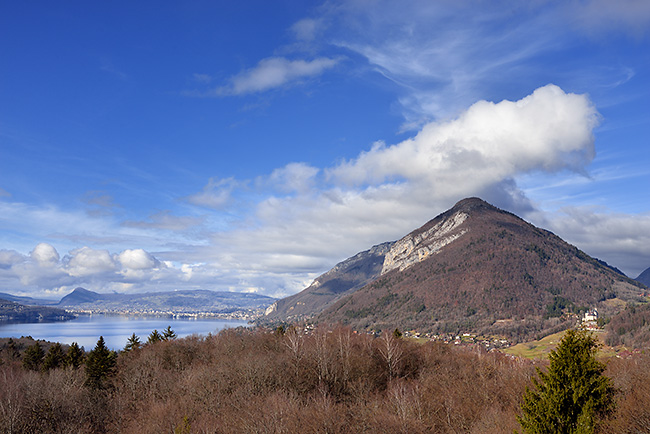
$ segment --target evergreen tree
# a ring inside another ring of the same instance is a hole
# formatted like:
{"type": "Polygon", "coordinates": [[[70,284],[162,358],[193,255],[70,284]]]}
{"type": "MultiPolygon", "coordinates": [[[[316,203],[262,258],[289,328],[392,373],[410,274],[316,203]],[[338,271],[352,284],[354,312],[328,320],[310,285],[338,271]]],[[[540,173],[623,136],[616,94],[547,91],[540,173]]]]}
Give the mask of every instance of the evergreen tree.
{"type": "Polygon", "coordinates": [[[556,349],[549,355],[550,365],[546,373],[537,368],[539,379],[533,378],[534,389],[527,388],[522,405],[522,415],[517,418],[525,433],[534,434],[581,434],[594,433],[599,419],[611,412],[614,404],[613,397],[615,391],[609,378],[603,375],[605,366],[595,359],[598,345],[594,337],[585,331],[569,330],[556,349]]]}
{"type": "Polygon", "coordinates": [[[41,346],[37,341],[35,344],[31,346],[26,349],[23,358],[23,367],[27,369],[36,371],[40,370],[45,354],[41,346]]]}
{"type": "Polygon", "coordinates": [[[70,346],[66,354],[64,361],[64,367],[71,367],[75,369],[79,368],[84,362],[84,351],[78,346],[77,342],[73,342],[70,346]]]}
{"type": "Polygon", "coordinates": [[[115,372],[117,354],[106,347],[103,337],[101,335],[94,349],[90,351],[86,360],[86,384],[92,388],[97,389],[107,388],[107,379],[115,372]]]}
{"type": "Polygon", "coordinates": [[[148,337],[147,343],[149,344],[153,344],[159,342],[163,340],[163,336],[156,330],[158,329],[154,329],[150,334],[148,337]]]}
{"type": "Polygon", "coordinates": [[[6,348],[6,352],[7,356],[10,361],[16,360],[20,358],[20,353],[18,348],[15,342],[12,338],[9,338],[6,348]]]}
{"type": "Polygon", "coordinates": [[[166,340],[171,340],[176,339],[177,335],[176,334],[171,328],[172,327],[168,325],[168,326],[163,332],[163,340],[168,341],[166,340]]]}
{"type": "Polygon", "coordinates": [[[63,349],[60,343],[56,343],[52,346],[51,346],[46,355],[43,362],[43,370],[46,371],[57,368],[63,366],[64,362],[65,356],[63,349]]]}
{"type": "Polygon", "coordinates": [[[124,350],[126,352],[137,349],[139,349],[142,345],[139,337],[134,333],[128,339],[125,347],[124,350]]]}

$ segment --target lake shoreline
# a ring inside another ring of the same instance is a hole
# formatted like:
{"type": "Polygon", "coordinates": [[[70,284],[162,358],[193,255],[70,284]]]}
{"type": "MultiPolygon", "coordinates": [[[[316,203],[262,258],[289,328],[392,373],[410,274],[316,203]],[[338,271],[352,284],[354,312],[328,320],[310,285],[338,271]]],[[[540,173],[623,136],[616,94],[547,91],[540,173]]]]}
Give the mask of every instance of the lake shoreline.
{"type": "Polygon", "coordinates": [[[0,323],[0,338],[19,338],[23,336],[30,336],[35,339],[68,344],[76,342],[87,350],[92,349],[100,336],[104,337],[106,344],[110,349],[119,350],[123,348],[129,336],[135,333],[144,342],[153,330],[161,331],[170,326],[176,333],[179,338],[195,335],[205,336],[216,333],[225,328],[250,327],[248,321],[215,318],[142,316],[133,316],[99,314],[81,315],[72,320],[55,322],[19,323],[0,323]]]}

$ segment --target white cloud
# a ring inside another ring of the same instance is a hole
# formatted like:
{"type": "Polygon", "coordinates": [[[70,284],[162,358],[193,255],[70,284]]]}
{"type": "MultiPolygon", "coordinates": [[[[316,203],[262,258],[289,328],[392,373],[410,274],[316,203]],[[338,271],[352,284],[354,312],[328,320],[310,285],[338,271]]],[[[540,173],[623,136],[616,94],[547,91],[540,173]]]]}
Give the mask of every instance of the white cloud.
{"type": "Polygon", "coordinates": [[[434,195],[444,191],[456,196],[479,190],[482,185],[488,185],[519,174],[536,170],[553,171],[564,169],[581,170],[595,155],[592,131],[598,120],[597,112],[586,96],[565,93],[557,86],[549,85],[536,90],[530,95],[518,101],[504,101],[497,103],[482,101],[476,103],[460,116],[452,121],[429,123],[414,138],[392,146],[378,143],[354,160],[345,162],[329,171],[329,177],[352,185],[375,184],[391,181],[407,180],[415,183],[425,182],[434,195]]]}
{"type": "Polygon", "coordinates": [[[193,80],[197,82],[206,84],[211,82],[212,81],[212,77],[210,75],[206,74],[195,73],[194,75],[193,73],[193,80]]]}
{"type": "Polygon", "coordinates": [[[232,192],[238,187],[240,186],[240,183],[233,178],[220,179],[216,178],[211,178],[206,186],[205,185],[201,192],[194,194],[185,198],[191,204],[203,207],[215,209],[223,208],[231,199],[232,192]]]}
{"type": "Polygon", "coordinates": [[[39,243],[32,251],[30,254],[31,258],[37,262],[41,266],[55,266],[59,262],[60,258],[58,253],[55,248],[51,245],[46,243],[39,243]]]}
{"type": "Polygon", "coordinates": [[[304,163],[291,163],[280,169],[275,169],[271,174],[268,179],[274,186],[284,192],[305,192],[310,190],[314,184],[314,179],[320,170],[317,168],[304,163]]]}
{"type": "Polygon", "coordinates": [[[120,263],[124,268],[138,270],[156,268],[159,264],[155,257],[142,249],[127,249],[120,253],[117,257],[120,263]]]}
{"type": "Polygon", "coordinates": [[[322,21],[317,19],[306,18],[300,20],[290,27],[298,40],[307,41],[312,41],[316,36],[322,27],[322,21]]]}
{"type": "Polygon", "coordinates": [[[0,270],[5,269],[9,269],[20,262],[24,261],[24,256],[14,250],[0,250],[0,270]]]}
{"type": "Polygon", "coordinates": [[[107,250],[96,250],[89,247],[82,247],[72,251],[65,259],[67,263],[66,270],[72,277],[82,277],[116,271],[117,265],[107,250]]]}
{"type": "Polygon", "coordinates": [[[238,95],[261,92],[282,86],[305,78],[314,77],[320,75],[325,71],[332,68],[340,62],[341,58],[330,58],[322,57],[311,60],[291,60],[280,57],[272,57],[261,60],[256,67],[244,71],[230,79],[230,83],[226,86],[218,88],[215,93],[218,95],[238,95]]]}

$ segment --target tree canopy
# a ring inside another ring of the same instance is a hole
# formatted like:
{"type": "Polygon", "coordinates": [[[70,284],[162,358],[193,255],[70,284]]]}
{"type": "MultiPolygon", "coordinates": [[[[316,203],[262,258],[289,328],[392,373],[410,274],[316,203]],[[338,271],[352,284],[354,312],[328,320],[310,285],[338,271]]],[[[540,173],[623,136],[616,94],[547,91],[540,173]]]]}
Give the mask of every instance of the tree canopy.
{"type": "Polygon", "coordinates": [[[23,359],[23,366],[27,369],[36,371],[40,370],[44,359],[45,353],[39,342],[35,342],[32,346],[28,347],[24,354],[23,359]]]}

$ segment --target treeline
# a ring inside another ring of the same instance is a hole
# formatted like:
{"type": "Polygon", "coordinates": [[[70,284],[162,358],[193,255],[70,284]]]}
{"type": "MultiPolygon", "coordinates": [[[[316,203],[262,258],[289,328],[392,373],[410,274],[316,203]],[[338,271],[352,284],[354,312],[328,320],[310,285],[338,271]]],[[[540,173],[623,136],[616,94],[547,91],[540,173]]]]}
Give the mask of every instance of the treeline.
{"type": "MultiPolygon", "coordinates": [[[[536,363],[474,348],[461,348],[439,343],[419,343],[399,337],[398,333],[387,332],[378,337],[355,333],[345,328],[321,329],[307,335],[291,329],[272,332],[263,330],[229,329],[208,337],[170,338],[144,344],[135,343],[112,359],[111,352],[95,359],[115,361],[99,383],[89,382],[88,353],[85,365],[36,370],[26,369],[20,359],[8,359],[3,348],[0,370],[0,433],[7,433],[332,433],[510,433],[519,428],[517,418],[525,390],[535,375],[536,363]]],[[[618,389],[616,411],[603,428],[607,433],[650,432],[650,356],[640,355],[630,360],[611,359],[606,372],[618,389]]]]}

